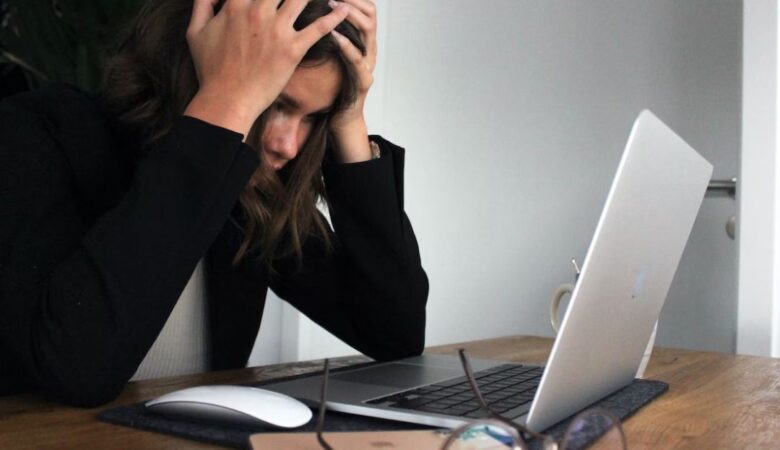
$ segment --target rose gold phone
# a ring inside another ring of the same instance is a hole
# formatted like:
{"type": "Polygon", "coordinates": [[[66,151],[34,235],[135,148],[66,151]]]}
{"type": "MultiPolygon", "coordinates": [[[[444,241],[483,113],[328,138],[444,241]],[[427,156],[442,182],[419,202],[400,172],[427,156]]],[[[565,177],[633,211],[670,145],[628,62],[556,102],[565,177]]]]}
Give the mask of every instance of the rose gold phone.
{"type": "MultiPolygon", "coordinates": [[[[448,435],[446,431],[434,430],[418,430],[414,431],[356,432],[327,432],[323,435],[327,442],[335,449],[373,449],[414,450],[438,450],[448,435]]],[[[305,432],[306,433],[267,433],[255,434],[250,437],[250,442],[252,450],[273,450],[277,449],[294,450],[322,450],[315,433],[305,432]]],[[[506,446],[497,440],[482,434],[466,441],[456,441],[455,445],[449,448],[453,450],[506,450],[506,446]]]]}

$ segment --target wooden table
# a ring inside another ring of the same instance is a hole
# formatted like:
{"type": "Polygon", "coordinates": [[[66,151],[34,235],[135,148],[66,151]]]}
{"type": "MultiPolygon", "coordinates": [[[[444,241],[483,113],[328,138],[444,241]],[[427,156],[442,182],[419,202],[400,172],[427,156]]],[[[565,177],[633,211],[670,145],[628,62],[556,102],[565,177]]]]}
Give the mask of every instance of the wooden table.
{"type": "MultiPolygon", "coordinates": [[[[670,383],[670,391],[642,409],[624,424],[631,449],[656,449],[679,448],[704,449],[728,448],[741,449],[761,449],[780,448],[780,359],[659,348],[653,353],[646,376],[670,383]]],[[[95,418],[97,413],[105,407],[136,402],[154,397],[175,389],[207,383],[244,383],[321,369],[321,362],[304,362],[136,382],[130,383],[119,398],[110,404],[98,409],[81,409],[62,406],[31,394],[0,398],[0,449],[17,448],[147,448],[152,449],[209,448],[213,446],[170,436],[102,423],[95,418]]],[[[538,363],[544,363],[552,345],[551,339],[532,337],[507,337],[446,346],[428,348],[428,353],[454,353],[458,347],[467,348],[469,356],[538,363]]],[[[359,357],[340,359],[341,364],[361,361],[359,357]]]]}

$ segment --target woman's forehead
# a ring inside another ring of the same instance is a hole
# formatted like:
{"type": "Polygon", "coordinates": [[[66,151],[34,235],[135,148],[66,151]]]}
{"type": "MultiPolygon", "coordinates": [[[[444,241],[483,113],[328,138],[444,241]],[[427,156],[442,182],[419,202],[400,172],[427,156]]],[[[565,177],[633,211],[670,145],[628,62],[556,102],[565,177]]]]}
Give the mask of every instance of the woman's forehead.
{"type": "Polygon", "coordinates": [[[314,66],[298,66],[280,95],[282,101],[306,114],[328,110],[334,103],[340,91],[343,77],[337,64],[331,61],[314,66]]]}

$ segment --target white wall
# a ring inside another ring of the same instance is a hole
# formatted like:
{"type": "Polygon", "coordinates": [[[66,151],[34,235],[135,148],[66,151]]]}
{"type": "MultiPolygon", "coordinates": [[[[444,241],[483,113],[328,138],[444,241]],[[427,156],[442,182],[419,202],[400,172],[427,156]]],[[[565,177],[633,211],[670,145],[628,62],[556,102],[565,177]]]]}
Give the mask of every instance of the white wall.
{"type": "MultiPolygon", "coordinates": [[[[383,36],[377,80],[373,127],[407,149],[406,207],[420,242],[423,263],[431,280],[427,341],[429,345],[511,334],[551,335],[547,319],[548,298],[557,284],[572,280],[571,257],[583,258],[634,117],[643,108],[650,107],[709,159],[720,159],[724,149],[735,153],[739,144],[739,61],[723,61],[718,29],[731,33],[740,25],[738,0],[637,0],[547,1],[387,0],[379,2],[383,36]],[[712,39],[698,37],[699,33],[712,33],[712,39]]],[[[303,319],[281,331],[295,349],[282,357],[299,358],[339,354],[352,351],[303,319]]]]}
{"type": "MultiPolygon", "coordinates": [[[[723,61],[718,34],[740,32],[739,1],[548,1],[544,2],[492,1],[417,2],[400,0],[392,3],[388,52],[388,95],[385,119],[387,134],[409,148],[407,168],[407,208],[420,238],[425,265],[431,278],[429,344],[518,333],[551,335],[547,317],[548,298],[558,283],[571,280],[570,257],[583,257],[634,117],[643,106],[652,109],[709,159],[721,159],[721,150],[730,152],[734,162],[739,142],[739,48],[723,61]]],[[[740,46],[738,33],[731,46],[740,46]]]]}

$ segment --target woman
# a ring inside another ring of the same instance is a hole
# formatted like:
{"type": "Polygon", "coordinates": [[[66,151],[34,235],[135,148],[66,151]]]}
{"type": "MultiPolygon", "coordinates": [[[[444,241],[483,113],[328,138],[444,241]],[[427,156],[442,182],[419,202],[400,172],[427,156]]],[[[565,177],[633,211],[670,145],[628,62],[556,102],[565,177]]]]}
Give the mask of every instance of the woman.
{"type": "Polygon", "coordinates": [[[40,388],[68,403],[90,407],[114,399],[139,366],[165,324],[199,260],[206,259],[208,368],[223,369],[244,366],[257,334],[268,287],[325,328],[364,353],[378,359],[393,359],[422,352],[428,286],[413,231],[403,210],[403,150],[378,137],[368,137],[362,112],[376,56],[374,6],[370,1],[244,0],[154,0],[143,10],[124,44],[107,66],[106,87],[97,100],[68,87],[57,86],[10,98],[0,104],[0,202],[0,389],[7,393],[40,388]],[[335,234],[314,207],[320,198],[326,198],[335,234]]]}

